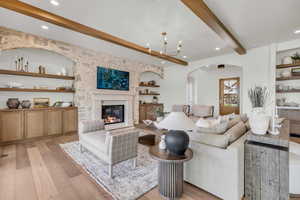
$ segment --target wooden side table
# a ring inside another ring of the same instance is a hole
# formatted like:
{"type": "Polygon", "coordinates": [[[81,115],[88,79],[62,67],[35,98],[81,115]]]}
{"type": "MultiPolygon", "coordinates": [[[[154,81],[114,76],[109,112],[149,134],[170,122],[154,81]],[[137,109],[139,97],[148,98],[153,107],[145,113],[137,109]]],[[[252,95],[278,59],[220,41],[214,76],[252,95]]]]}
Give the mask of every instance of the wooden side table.
{"type": "Polygon", "coordinates": [[[158,175],[159,191],[161,195],[165,198],[169,200],[173,200],[177,199],[181,197],[183,192],[183,167],[184,167],[183,163],[190,160],[193,156],[193,151],[189,148],[187,149],[184,156],[178,156],[170,154],[168,151],[159,149],[158,145],[154,145],[156,146],[150,147],[150,151],[149,151],[152,158],[158,161],[158,175]]]}

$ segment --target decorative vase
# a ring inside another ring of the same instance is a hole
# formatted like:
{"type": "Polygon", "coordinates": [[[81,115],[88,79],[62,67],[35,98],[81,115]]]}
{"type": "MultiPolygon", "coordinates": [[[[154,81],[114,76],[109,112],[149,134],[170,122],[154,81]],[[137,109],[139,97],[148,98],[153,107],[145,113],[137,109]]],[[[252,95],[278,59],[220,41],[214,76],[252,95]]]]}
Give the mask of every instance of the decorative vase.
{"type": "Polygon", "coordinates": [[[159,122],[163,120],[165,118],[163,117],[157,117],[156,121],[159,122]]]}
{"type": "Polygon", "coordinates": [[[291,75],[291,71],[289,70],[285,70],[281,73],[282,77],[290,77],[291,75]]]}
{"type": "Polygon", "coordinates": [[[185,152],[188,147],[189,143],[189,137],[187,133],[183,131],[175,130],[170,130],[166,135],[165,140],[167,149],[168,149],[170,153],[176,155],[180,156],[184,155],[185,152]]]}
{"type": "Polygon", "coordinates": [[[61,73],[63,76],[67,76],[68,73],[66,68],[62,68],[61,73]]]}
{"type": "Polygon", "coordinates": [[[21,103],[21,107],[24,109],[29,109],[31,105],[31,102],[28,100],[23,100],[21,103]]]}
{"type": "Polygon", "coordinates": [[[282,64],[292,64],[293,62],[293,58],[292,60],[291,56],[287,56],[282,59],[282,64]]]}
{"type": "Polygon", "coordinates": [[[161,140],[159,144],[159,149],[165,150],[166,149],[165,136],[166,135],[162,135],[161,138],[161,140]]]}
{"type": "Polygon", "coordinates": [[[9,98],[7,101],[7,105],[9,109],[17,109],[19,107],[20,103],[21,102],[17,99],[19,98],[9,98]]]}
{"type": "Polygon", "coordinates": [[[269,127],[270,117],[266,115],[264,108],[260,107],[256,107],[258,108],[253,108],[253,110],[249,118],[249,122],[250,124],[251,130],[254,134],[261,135],[265,135],[269,127]]]}

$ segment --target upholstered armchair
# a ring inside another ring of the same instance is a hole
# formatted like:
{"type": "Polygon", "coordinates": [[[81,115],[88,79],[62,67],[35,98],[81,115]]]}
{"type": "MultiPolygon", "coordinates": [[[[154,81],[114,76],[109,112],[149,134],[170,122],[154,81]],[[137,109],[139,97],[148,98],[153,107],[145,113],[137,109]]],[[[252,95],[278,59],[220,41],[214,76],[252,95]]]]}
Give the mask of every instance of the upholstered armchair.
{"type": "Polygon", "coordinates": [[[110,166],[108,171],[111,178],[113,177],[113,166],[121,162],[126,160],[133,159],[133,167],[136,168],[137,148],[139,132],[135,131],[123,132],[116,134],[112,134],[104,130],[104,122],[101,120],[93,120],[91,121],[86,121],[80,122],[79,129],[79,138],[81,153],[86,149],[91,152],[100,159],[105,162],[110,166]]]}

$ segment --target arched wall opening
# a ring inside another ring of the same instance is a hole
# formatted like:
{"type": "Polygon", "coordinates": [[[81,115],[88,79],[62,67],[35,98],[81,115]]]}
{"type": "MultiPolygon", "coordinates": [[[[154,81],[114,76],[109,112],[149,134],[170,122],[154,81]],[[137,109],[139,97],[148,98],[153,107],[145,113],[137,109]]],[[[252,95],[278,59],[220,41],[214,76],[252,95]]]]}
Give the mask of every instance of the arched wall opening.
{"type": "Polygon", "coordinates": [[[237,77],[240,79],[239,102],[239,107],[240,113],[243,113],[242,107],[243,95],[243,90],[240,88],[243,88],[243,70],[241,66],[229,65],[224,64],[225,68],[219,68],[218,65],[220,64],[209,64],[211,65],[201,66],[188,74],[187,79],[187,102],[191,105],[195,104],[206,105],[214,105],[214,115],[216,116],[220,114],[220,79],[234,78],[237,77]]]}

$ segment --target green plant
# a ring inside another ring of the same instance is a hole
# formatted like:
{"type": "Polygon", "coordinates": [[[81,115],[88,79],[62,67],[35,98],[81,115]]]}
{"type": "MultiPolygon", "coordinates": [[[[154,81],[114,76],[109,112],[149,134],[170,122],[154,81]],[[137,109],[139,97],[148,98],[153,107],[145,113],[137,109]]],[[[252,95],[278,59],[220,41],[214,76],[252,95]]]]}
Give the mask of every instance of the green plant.
{"type": "Polygon", "coordinates": [[[293,56],[290,57],[294,60],[300,60],[300,55],[297,51],[293,56]]]}
{"type": "Polygon", "coordinates": [[[159,117],[164,117],[164,113],[161,108],[157,108],[156,112],[156,116],[159,117]]]}
{"type": "Polygon", "coordinates": [[[265,87],[255,86],[255,87],[248,90],[248,96],[251,102],[253,108],[260,107],[264,107],[266,103],[267,99],[269,96],[269,92],[267,88],[265,87]]]}

